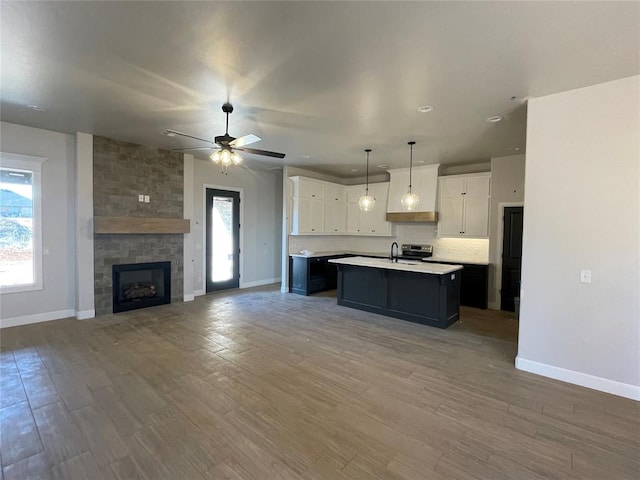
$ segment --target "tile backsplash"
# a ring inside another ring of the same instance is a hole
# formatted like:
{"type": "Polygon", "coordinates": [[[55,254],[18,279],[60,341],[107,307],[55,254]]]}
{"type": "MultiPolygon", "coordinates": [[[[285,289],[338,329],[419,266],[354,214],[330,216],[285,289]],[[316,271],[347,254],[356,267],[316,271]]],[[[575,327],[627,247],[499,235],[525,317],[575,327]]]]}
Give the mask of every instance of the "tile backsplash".
{"type": "Polygon", "coordinates": [[[315,252],[326,251],[339,251],[343,250],[368,252],[375,253],[388,251],[392,242],[405,243],[430,244],[434,246],[434,255],[444,260],[448,259],[454,261],[489,261],[489,239],[443,238],[437,238],[435,224],[420,224],[398,223],[392,225],[392,237],[342,236],[289,236],[289,253],[296,253],[304,249],[315,252]]]}

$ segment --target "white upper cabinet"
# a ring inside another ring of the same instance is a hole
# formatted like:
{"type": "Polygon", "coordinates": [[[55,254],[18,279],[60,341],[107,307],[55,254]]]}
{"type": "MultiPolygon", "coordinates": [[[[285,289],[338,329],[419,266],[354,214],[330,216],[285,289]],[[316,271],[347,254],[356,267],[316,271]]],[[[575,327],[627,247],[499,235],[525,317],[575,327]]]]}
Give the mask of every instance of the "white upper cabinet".
{"type": "Polygon", "coordinates": [[[375,203],[374,207],[371,211],[365,212],[360,210],[358,202],[359,197],[365,194],[366,185],[358,185],[347,187],[347,226],[346,231],[350,235],[387,236],[391,235],[391,223],[386,221],[386,208],[388,197],[389,185],[388,181],[383,183],[369,184],[369,194],[375,198],[375,203]]]}
{"type": "Polygon", "coordinates": [[[307,179],[303,177],[291,177],[298,179],[297,186],[298,186],[297,193],[295,187],[296,183],[294,180],[294,197],[297,196],[301,198],[312,198],[318,200],[324,200],[325,196],[326,186],[324,182],[317,181],[312,179],[307,179]]]}
{"type": "MultiPolygon", "coordinates": [[[[412,192],[419,196],[419,202],[418,207],[414,212],[436,212],[436,208],[439,164],[413,167],[411,176],[412,192]]],[[[408,213],[402,206],[401,201],[402,196],[408,192],[409,180],[409,168],[389,170],[390,176],[390,186],[388,196],[388,202],[386,211],[389,213],[408,213]]]]}
{"type": "Polygon", "coordinates": [[[385,218],[388,195],[389,183],[369,184],[369,192],[376,200],[374,209],[368,212],[361,212],[359,207],[358,200],[365,192],[365,185],[345,186],[305,177],[295,176],[290,178],[292,186],[292,212],[291,235],[358,235],[389,236],[391,232],[391,225],[385,218]]]}
{"type": "Polygon", "coordinates": [[[344,234],[346,231],[347,216],[346,187],[336,184],[331,184],[327,183],[325,186],[325,199],[324,203],[325,207],[325,225],[324,232],[331,234],[344,234]]]}
{"type": "Polygon", "coordinates": [[[480,174],[457,175],[440,177],[440,202],[438,232],[438,237],[465,237],[484,238],[488,237],[490,192],[490,185],[491,177],[490,173],[478,173],[480,174]]]}
{"type": "Polygon", "coordinates": [[[292,212],[291,235],[313,235],[344,234],[346,230],[346,213],[345,186],[304,177],[296,176],[290,178],[293,186],[292,193],[292,212]]]}

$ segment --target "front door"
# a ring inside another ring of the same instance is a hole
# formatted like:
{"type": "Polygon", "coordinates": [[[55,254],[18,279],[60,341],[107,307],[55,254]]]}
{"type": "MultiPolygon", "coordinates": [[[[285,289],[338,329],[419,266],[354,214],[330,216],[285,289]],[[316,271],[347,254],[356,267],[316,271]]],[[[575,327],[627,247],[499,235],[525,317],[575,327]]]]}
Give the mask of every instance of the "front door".
{"type": "Polygon", "coordinates": [[[239,231],[240,226],[239,217],[240,196],[238,192],[206,188],[206,291],[208,292],[239,287],[239,256],[240,252],[239,231]]]}
{"type": "Polygon", "coordinates": [[[514,298],[519,296],[521,275],[522,245],[523,221],[523,206],[516,207],[504,207],[504,229],[502,255],[502,275],[501,298],[501,310],[510,311],[515,311],[515,305],[514,298]]]}

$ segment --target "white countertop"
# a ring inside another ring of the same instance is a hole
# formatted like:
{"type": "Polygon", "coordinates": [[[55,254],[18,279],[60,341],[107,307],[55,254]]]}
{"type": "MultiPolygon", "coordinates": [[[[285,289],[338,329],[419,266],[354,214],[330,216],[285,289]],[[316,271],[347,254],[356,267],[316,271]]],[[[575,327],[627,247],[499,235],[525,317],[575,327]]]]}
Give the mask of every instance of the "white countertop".
{"type": "Polygon", "coordinates": [[[481,265],[485,265],[483,266],[490,265],[488,261],[475,260],[471,260],[451,259],[437,256],[433,256],[427,258],[422,261],[427,262],[435,262],[433,263],[443,262],[460,264],[481,265]]]}
{"type": "Polygon", "coordinates": [[[389,255],[389,253],[373,252],[369,252],[349,251],[344,250],[340,251],[324,251],[312,252],[306,255],[302,253],[290,253],[289,256],[299,257],[312,258],[328,256],[341,255],[352,255],[373,256],[383,258],[387,258],[389,255]]]}
{"type": "Polygon", "coordinates": [[[442,275],[463,269],[463,265],[447,265],[427,262],[407,261],[400,260],[396,263],[388,259],[384,259],[360,257],[346,257],[348,258],[332,259],[328,261],[331,263],[376,268],[405,271],[410,272],[429,274],[442,275]]]}

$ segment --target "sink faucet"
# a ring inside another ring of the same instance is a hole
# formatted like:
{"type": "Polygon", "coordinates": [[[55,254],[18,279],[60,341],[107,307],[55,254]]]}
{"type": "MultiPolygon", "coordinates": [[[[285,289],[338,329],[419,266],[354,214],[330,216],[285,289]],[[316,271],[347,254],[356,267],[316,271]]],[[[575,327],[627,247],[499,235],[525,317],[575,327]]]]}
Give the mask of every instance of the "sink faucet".
{"type": "Polygon", "coordinates": [[[397,242],[393,242],[391,246],[390,259],[392,261],[397,263],[398,261],[399,251],[398,253],[399,247],[399,246],[397,242]],[[394,245],[395,247],[395,257],[394,254],[394,245]]]}

